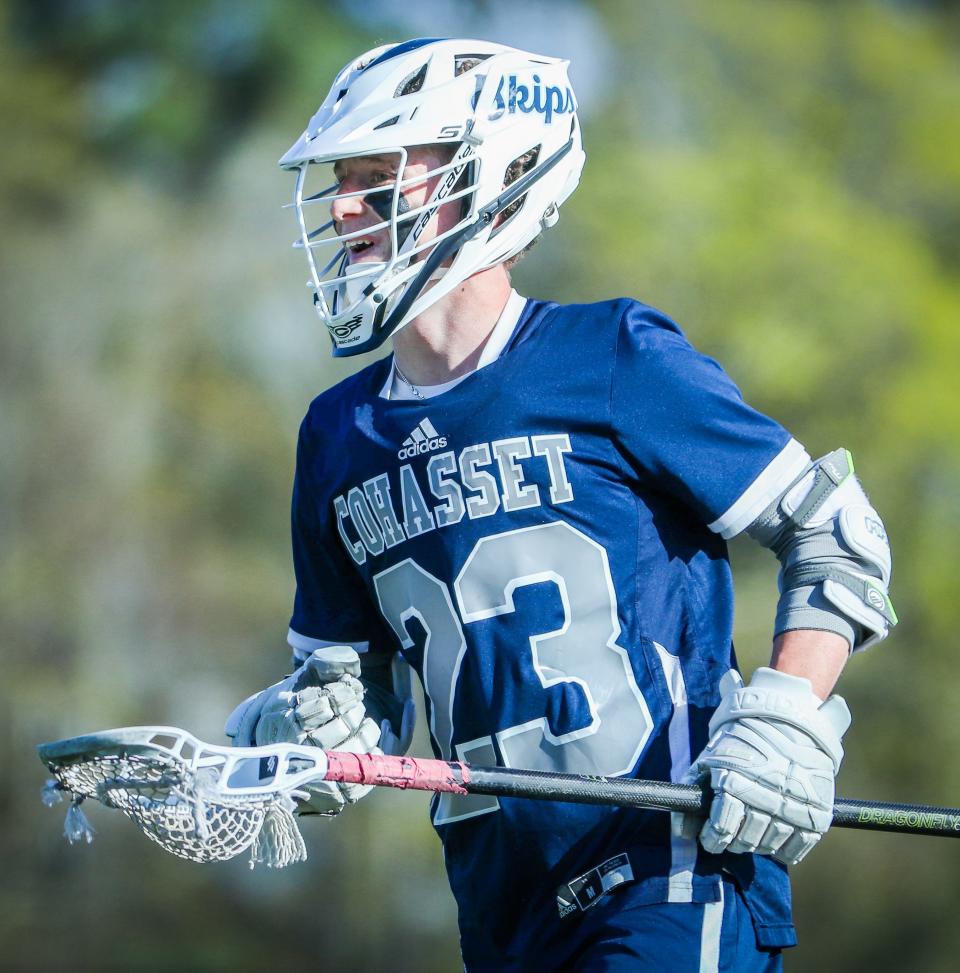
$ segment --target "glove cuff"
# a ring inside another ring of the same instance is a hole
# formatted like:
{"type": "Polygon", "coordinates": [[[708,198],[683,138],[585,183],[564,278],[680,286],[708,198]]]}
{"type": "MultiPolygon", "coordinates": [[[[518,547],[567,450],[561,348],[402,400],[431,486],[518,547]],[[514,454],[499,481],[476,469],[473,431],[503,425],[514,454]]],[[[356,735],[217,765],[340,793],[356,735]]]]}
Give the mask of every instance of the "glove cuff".
{"type": "Polygon", "coordinates": [[[836,773],[843,759],[842,737],[850,723],[851,718],[845,700],[836,694],[823,703],[814,693],[809,680],[762,666],[756,670],[749,685],[744,686],[738,675],[735,682],[721,685],[722,699],[710,722],[709,729],[711,736],[726,723],[750,717],[785,723],[805,733],[831,758],[836,773]]]}

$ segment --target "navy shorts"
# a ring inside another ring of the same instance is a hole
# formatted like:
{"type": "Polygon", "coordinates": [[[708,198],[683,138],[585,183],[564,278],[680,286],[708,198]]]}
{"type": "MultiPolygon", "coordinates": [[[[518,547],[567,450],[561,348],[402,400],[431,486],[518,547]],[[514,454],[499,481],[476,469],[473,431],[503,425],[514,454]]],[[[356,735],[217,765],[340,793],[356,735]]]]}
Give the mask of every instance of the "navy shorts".
{"type": "Polygon", "coordinates": [[[578,949],[562,966],[573,973],[718,973],[779,973],[782,969],[781,951],[758,948],[751,915],[735,885],[726,880],[722,885],[722,901],[707,904],[687,903],[630,904],[618,909],[616,896],[610,896],[585,915],[578,949]]]}
{"type": "Polygon", "coordinates": [[[639,903],[627,890],[604,896],[578,918],[566,933],[539,942],[535,950],[528,946],[523,956],[465,956],[467,973],[530,973],[651,973],[782,973],[781,950],[759,947],[750,912],[735,884],[723,880],[720,901],[708,903],[677,902],[639,903]]]}

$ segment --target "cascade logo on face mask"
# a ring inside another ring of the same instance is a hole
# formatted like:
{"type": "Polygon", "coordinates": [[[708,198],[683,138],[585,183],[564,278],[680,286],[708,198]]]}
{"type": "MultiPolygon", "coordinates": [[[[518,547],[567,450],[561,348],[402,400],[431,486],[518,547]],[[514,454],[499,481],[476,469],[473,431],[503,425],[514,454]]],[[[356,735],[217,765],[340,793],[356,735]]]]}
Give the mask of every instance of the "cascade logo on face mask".
{"type": "MultiPolygon", "coordinates": [[[[349,343],[350,335],[362,324],[362,316],[358,314],[344,323],[334,326],[327,326],[334,337],[342,343],[349,343]]],[[[354,341],[359,340],[360,336],[357,336],[354,341]]]]}
{"type": "Polygon", "coordinates": [[[539,75],[532,75],[533,85],[520,84],[516,75],[501,76],[494,100],[496,110],[491,116],[491,120],[496,120],[505,113],[514,114],[518,111],[525,113],[535,112],[543,115],[545,124],[550,124],[554,116],[572,113],[576,110],[576,103],[571,89],[542,85],[539,75]]]}

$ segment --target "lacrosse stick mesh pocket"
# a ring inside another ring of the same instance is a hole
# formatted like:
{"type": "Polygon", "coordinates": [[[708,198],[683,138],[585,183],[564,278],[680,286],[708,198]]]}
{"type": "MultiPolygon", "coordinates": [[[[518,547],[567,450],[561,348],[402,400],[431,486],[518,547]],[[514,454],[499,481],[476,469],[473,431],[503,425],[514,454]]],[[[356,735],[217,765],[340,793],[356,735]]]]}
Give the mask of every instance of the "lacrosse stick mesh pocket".
{"type": "MultiPolygon", "coordinates": [[[[206,769],[193,770],[173,756],[151,750],[144,753],[133,752],[91,755],[76,761],[50,767],[63,789],[82,797],[91,797],[124,813],[152,840],[169,852],[181,858],[197,862],[224,861],[234,857],[254,845],[268,815],[274,818],[280,799],[275,795],[231,797],[213,791],[218,771],[206,769]]],[[[288,809],[283,808],[280,840],[260,840],[252,860],[278,867],[306,857],[302,838],[288,809]]]]}

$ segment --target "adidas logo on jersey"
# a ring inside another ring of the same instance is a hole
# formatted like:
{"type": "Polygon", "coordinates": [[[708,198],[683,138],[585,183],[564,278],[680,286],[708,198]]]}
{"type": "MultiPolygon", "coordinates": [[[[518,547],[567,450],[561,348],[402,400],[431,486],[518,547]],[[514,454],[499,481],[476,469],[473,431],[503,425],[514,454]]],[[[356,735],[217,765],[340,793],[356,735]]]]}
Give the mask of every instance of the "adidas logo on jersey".
{"type": "Polygon", "coordinates": [[[439,435],[429,418],[423,418],[403,442],[402,446],[397,455],[400,460],[409,459],[447,446],[447,438],[439,435]]]}

